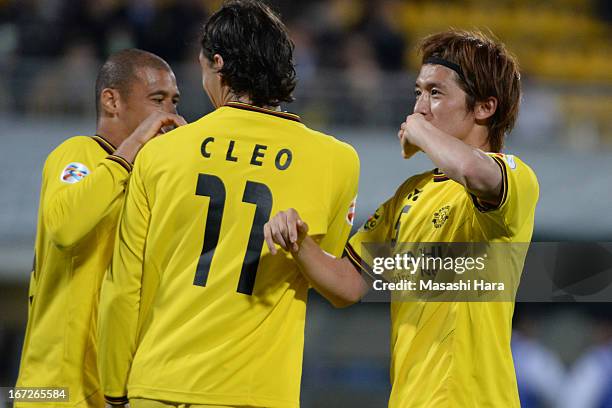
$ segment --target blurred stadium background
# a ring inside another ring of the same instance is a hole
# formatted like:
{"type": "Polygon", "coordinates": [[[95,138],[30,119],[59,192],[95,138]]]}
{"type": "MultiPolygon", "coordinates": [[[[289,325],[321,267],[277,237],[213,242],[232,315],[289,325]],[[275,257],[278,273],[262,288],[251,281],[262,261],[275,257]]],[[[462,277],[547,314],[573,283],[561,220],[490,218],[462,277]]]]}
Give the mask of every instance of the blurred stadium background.
{"type": "MultiPolygon", "coordinates": [[[[322,129],[356,146],[363,162],[356,224],[360,223],[410,175],[432,167],[424,156],[403,162],[396,141],[396,129],[413,107],[413,85],[418,64],[413,48],[420,37],[449,27],[490,30],[517,55],[522,71],[524,96],[518,126],[509,137],[506,150],[522,157],[538,174],[541,191],[534,241],[612,241],[612,29],[612,4],[606,0],[552,0],[533,2],[524,0],[398,1],[331,0],[303,1],[269,1],[283,15],[295,42],[299,82],[295,102],[285,108],[301,115],[310,126],[322,129]]],[[[200,25],[221,1],[187,0],[0,0],[0,386],[14,385],[27,314],[27,281],[32,258],[41,171],[46,155],[63,140],[75,134],[94,133],[94,78],[102,58],[116,50],[134,46],[151,51],[167,59],[175,70],[182,95],[179,111],[190,121],[212,110],[201,88],[197,38],[200,25]]],[[[516,304],[514,353],[524,407],[612,407],[612,304],[553,303],[549,304],[516,304]]],[[[308,311],[302,397],[303,407],[385,407],[388,393],[389,323],[387,304],[359,304],[345,310],[334,310],[312,292],[308,311]]]]}

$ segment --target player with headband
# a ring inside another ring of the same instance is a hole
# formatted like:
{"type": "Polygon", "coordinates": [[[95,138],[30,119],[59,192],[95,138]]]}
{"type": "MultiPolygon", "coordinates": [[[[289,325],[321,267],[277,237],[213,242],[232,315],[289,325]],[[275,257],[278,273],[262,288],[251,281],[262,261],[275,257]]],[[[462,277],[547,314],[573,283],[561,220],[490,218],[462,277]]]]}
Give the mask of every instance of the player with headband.
{"type": "MultiPolygon", "coordinates": [[[[502,44],[480,33],[451,30],[429,36],[421,42],[422,65],[415,86],[416,101],[413,114],[407,117],[398,134],[404,158],[408,158],[420,151],[426,154],[438,168],[408,178],[348,242],[343,259],[336,259],[325,254],[307,234],[309,220],[302,220],[293,209],[279,213],[264,227],[268,245],[278,244],[292,253],[302,272],[314,287],[336,305],[347,305],[359,300],[368,289],[367,275],[372,265],[364,249],[363,243],[422,242],[442,242],[527,243],[531,240],[539,189],[535,173],[517,157],[501,153],[505,136],[512,129],[517,117],[520,98],[520,78],[516,61],[502,44]]],[[[520,407],[510,345],[514,297],[498,302],[391,302],[392,347],[390,407],[520,407]]],[[[506,260],[513,265],[511,280],[518,282],[524,261],[524,252],[518,251],[506,260]]]]}

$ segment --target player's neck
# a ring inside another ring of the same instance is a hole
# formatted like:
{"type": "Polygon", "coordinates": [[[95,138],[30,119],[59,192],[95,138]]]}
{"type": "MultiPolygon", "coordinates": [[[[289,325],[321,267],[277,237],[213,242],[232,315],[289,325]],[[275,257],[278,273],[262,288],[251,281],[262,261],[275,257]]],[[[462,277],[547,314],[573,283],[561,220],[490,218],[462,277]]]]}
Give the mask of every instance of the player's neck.
{"type": "Polygon", "coordinates": [[[111,144],[116,148],[128,137],[125,130],[118,129],[114,126],[107,123],[103,120],[100,120],[96,129],[96,134],[104,139],[111,144]]]}
{"type": "Polygon", "coordinates": [[[485,152],[490,152],[490,146],[488,138],[488,129],[486,128],[483,129],[479,127],[473,129],[462,141],[467,144],[471,146],[479,149],[485,152]]]}
{"type": "MultiPolygon", "coordinates": [[[[251,99],[248,95],[237,95],[231,94],[228,99],[230,99],[226,102],[234,102],[243,103],[251,105],[255,105],[254,104],[251,99]]],[[[262,108],[275,111],[280,111],[280,106],[269,106],[265,105],[263,106],[259,106],[262,108]]]]}

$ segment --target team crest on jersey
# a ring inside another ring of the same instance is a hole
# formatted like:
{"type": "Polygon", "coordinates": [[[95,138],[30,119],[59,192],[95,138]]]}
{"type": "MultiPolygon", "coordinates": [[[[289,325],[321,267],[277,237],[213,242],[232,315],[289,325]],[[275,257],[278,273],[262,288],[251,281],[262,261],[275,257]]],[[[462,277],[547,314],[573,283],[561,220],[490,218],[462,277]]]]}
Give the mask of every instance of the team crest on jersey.
{"type": "Polygon", "coordinates": [[[352,226],[353,226],[355,216],[356,208],[356,201],[357,197],[355,197],[349,206],[348,212],[346,218],[347,223],[352,226]]]}
{"type": "Polygon", "coordinates": [[[70,184],[76,183],[80,181],[88,175],[89,175],[90,171],[84,164],[76,162],[72,162],[65,167],[61,174],[60,179],[62,182],[70,184]]]}
{"type": "Polygon", "coordinates": [[[448,205],[441,208],[433,214],[433,217],[432,221],[434,228],[439,228],[443,226],[448,219],[449,217],[450,209],[450,205],[449,207],[448,205]]]}
{"type": "Polygon", "coordinates": [[[363,231],[369,231],[374,230],[382,219],[383,213],[383,207],[381,206],[376,210],[374,214],[372,214],[364,224],[362,228],[363,231]]]}

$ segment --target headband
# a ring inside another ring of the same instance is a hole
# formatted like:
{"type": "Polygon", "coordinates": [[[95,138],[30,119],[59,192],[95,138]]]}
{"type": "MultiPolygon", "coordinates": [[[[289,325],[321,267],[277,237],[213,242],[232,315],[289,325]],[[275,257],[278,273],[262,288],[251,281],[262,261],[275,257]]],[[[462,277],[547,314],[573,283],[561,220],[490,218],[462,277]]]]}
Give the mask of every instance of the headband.
{"type": "Polygon", "coordinates": [[[441,65],[446,67],[456,72],[461,80],[464,82],[466,82],[463,72],[460,66],[457,64],[442,58],[433,56],[426,59],[422,64],[432,64],[441,65]]]}

